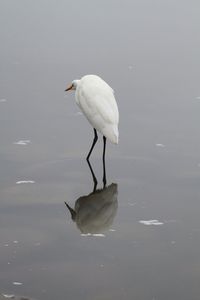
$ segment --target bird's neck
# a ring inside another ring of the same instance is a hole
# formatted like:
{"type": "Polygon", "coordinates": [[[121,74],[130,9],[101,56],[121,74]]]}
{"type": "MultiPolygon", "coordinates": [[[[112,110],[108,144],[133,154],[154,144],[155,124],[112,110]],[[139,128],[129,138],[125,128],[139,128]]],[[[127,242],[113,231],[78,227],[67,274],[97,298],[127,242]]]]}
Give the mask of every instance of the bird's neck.
{"type": "Polygon", "coordinates": [[[76,89],[80,81],[81,80],[73,80],[73,85],[75,88],[76,89]]]}

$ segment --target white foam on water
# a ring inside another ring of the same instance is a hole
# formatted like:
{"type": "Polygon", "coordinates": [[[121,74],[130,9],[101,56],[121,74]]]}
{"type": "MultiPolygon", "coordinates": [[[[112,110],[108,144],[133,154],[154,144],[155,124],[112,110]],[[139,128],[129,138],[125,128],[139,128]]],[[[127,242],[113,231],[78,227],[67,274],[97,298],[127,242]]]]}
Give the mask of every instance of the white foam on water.
{"type": "Polygon", "coordinates": [[[139,223],[149,226],[152,225],[157,225],[155,226],[159,225],[163,225],[164,223],[157,220],[140,220],[139,223]]]}
{"type": "Polygon", "coordinates": [[[101,237],[105,237],[105,235],[103,234],[94,234],[88,233],[86,234],[81,234],[81,236],[88,236],[101,237]]]}
{"type": "Polygon", "coordinates": [[[29,183],[27,184],[31,183],[32,184],[36,182],[32,180],[26,180],[28,181],[23,180],[21,181],[17,181],[16,184],[25,184],[29,183]]]}
{"type": "Polygon", "coordinates": [[[197,96],[196,99],[199,100],[200,100],[200,96],[197,96]]]}
{"type": "Polygon", "coordinates": [[[89,233],[85,234],[81,234],[81,236],[91,236],[91,234],[89,233]]]}
{"type": "Polygon", "coordinates": [[[3,103],[7,101],[6,99],[0,99],[0,103],[3,103]]]}
{"type": "Polygon", "coordinates": [[[166,146],[164,144],[158,143],[156,145],[157,147],[161,147],[164,148],[166,146]]]}
{"type": "Polygon", "coordinates": [[[4,296],[6,298],[12,299],[16,296],[15,295],[11,294],[2,294],[2,296],[4,296]]]}
{"type": "Polygon", "coordinates": [[[103,234],[92,234],[92,236],[99,237],[105,237],[105,235],[103,234]]]}
{"type": "Polygon", "coordinates": [[[13,243],[16,244],[19,242],[16,240],[14,240],[13,243]]]}
{"type": "Polygon", "coordinates": [[[13,282],[13,285],[16,285],[19,286],[23,284],[20,282],[13,282]]]}
{"type": "Polygon", "coordinates": [[[13,143],[16,145],[26,145],[30,144],[31,141],[29,140],[20,140],[16,142],[13,143]]]}
{"type": "Polygon", "coordinates": [[[114,229],[109,229],[109,231],[113,232],[117,231],[114,229]]]}

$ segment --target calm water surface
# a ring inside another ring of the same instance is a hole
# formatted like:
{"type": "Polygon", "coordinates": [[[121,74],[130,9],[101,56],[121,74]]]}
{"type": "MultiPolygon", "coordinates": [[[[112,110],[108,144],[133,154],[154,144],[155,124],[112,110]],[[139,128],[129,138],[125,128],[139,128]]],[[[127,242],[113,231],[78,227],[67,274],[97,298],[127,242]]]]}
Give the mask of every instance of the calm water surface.
{"type": "Polygon", "coordinates": [[[40,300],[70,299],[97,300],[133,300],[200,300],[200,134],[200,89],[199,85],[200,71],[200,25],[199,18],[200,4],[196,1],[129,1],[58,1],[2,1],[0,3],[0,66],[0,236],[0,293],[21,295],[40,300]],[[75,105],[73,93],[64,94],[65,86],[74,79],[90,73],[99,74],[114,88],[120,111],[120,142],[117,147],[108,143],[106,163],[107,177],[107,188],[102,187],[102,140],[100,139],[91,158],[91,163],[98,182],[97,192],[93,193],[93,180],[85,158],[93,138],[93,131],[75,105]]]}

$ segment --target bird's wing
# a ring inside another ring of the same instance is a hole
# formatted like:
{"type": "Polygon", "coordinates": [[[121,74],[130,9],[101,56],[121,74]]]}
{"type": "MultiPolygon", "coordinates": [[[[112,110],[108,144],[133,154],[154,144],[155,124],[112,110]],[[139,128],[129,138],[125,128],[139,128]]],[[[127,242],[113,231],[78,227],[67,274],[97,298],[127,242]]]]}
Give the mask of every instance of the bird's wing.
{"type": "Polygon", "coordinates": [[[92,126],[108,138],[111,142],[116,143],[118,142],[118,128],[119,114],[118,109],[114,95],[112,89],[105,83],[101,80],[91,82],[90,80],[86,81],[79,85],[76,91],[76,101],[82,111],[92,126]]]}
{"type": "Polygon", "coordinates": [[[83,89],[85,90],[81,90],[78,95],[78,104],[83,112],[91,123],[92,121],[93,120],[98,119],[102,119],[102,122],[106,124],[106,123],[113,124],[118,124],[119,116],[117,105],[112,90],[108,90],[104,91],[96,89],[92,90],[91,87],[89,90],[85,88],[83,89]]]}

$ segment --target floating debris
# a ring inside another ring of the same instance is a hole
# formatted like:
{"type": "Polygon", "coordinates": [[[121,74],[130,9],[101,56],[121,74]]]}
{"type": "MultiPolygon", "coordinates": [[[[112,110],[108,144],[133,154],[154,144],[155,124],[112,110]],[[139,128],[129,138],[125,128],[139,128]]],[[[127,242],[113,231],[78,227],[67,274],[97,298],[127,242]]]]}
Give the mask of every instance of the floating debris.
{"type": "Polygon", "coordinates": [[[164,148],[166,146],[164,144],[158,143],[156,145],[157,147],[161,147],[164,148]]]}
{"type": "Polygon", "coordinates": [[[81,234],[81,236],[91,236],[91,234],[89,233],[85,234],[81,234]]]}
{"type": "Polygon", "coordinates": [[[26,180],[28,181],[23,180],[21,181],[17,181],[16,184],[24,184],[31,183],[32,184],[36,182],[32,180],[26,180]]]}
{"type": "Polygon", "coordinates": [[[164,223],[157,220],[140,220],[139,223],[149,226],[150,225],[163,225],[164,223]]]}
{"type": "Polygon", "coordinates": [[[13,299],[15,296],[12,294],[2,294],[2,296],[9,299],[13,299]]]}
{"type": "Polygon", "coordinates": [[[19,296],[12,294],[2,294],[4,293],[0,294],[0,300],[8,299],[19,300],[33,300],[35,299],[23,296],[19,296]]]}
{"type": "Polygon", "coordinates": [[[92,236],[99,237],[105,237],[105,235],[103,234],[92,234],[92,236]]]}
{"type": "Polygon", "coordinates": [[[24,283],[18,282],[13,282],[13,285],[15,285],[19,286],[23,284],[24,283]]]}
{"type": "Polygon", "coordinates": [[[105,237],[105,235],[103,234],[94,234],[88,233],[86,234],[81,234],[81,236],[88,236],[101,237],[105,237]]]}
{"type": "Polygon", "coordinates": [[[13,143],[16,145],[27,145],[31,143],[31,141],[29,140],[20,140],[16,142],[13,143]]]}

